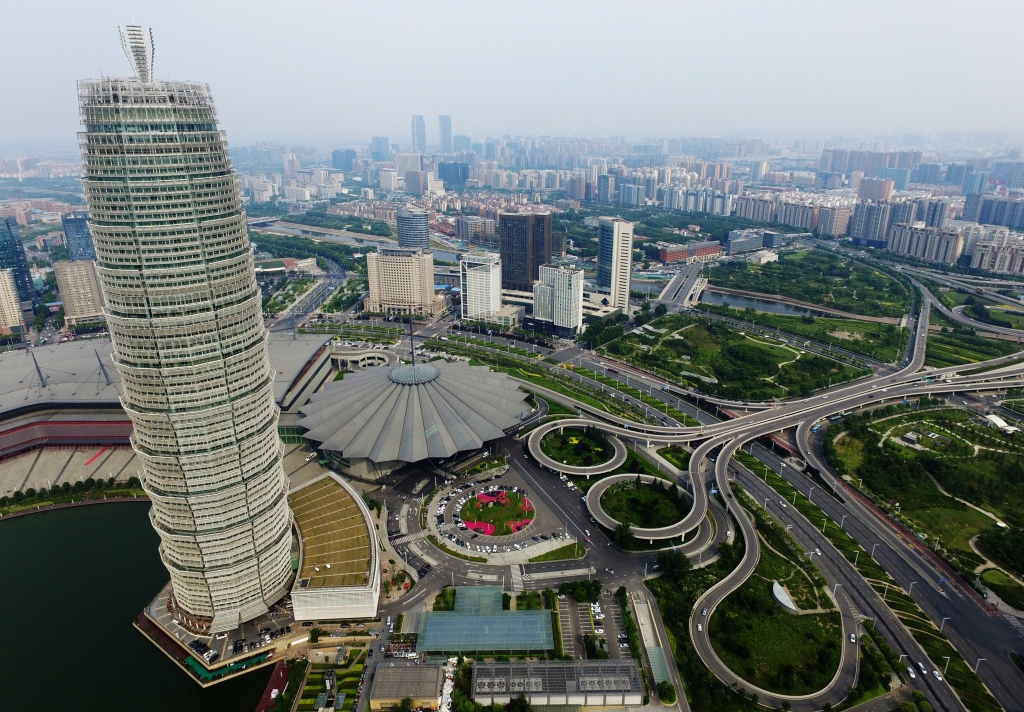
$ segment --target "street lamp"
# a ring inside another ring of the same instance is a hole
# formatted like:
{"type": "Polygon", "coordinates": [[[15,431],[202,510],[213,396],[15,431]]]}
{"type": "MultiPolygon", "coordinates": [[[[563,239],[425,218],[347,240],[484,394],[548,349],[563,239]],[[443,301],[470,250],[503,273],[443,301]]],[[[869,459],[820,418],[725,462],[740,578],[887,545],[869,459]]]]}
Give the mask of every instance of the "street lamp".
{"type": "Polygon", "coordinates": [[[988,660],[984,658],[979,658],[976,664],[974,671],[976,675],[980,666],[980,662],[988,660]]]}
{"type": "Polygon", "coordinates": [[[918,582],[914,581],[913,583],[912,581],[908,590],[908,597],[911,595],[913,586],[914,585],[918,582]]]}
{"type": "Polygon", "coordinates": [[[872,546],[871,555],[870,555],[873,560],[874,557],[874,553],[875,549],[878,545],[878,543],[877,543],[872,546]]]}
{"type": "Polygon", "coordinates": [[[940,623],[939,632],[941,633],[943,629],[944,623],[945,621],[951,619],[948,617],[943,617],[941,622],[940,623]]]}

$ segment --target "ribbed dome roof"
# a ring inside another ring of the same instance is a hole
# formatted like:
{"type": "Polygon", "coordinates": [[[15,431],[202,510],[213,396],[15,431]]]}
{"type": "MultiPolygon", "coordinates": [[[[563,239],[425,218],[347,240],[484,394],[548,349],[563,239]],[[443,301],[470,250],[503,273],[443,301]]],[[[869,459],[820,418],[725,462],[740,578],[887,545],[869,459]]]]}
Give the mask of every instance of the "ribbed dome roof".
{"type": "Polygon", "coordinates": [[[413,366],[405,365],[390,369],[372,368],[346,376],[342,381],[332,382],[301,409],[300,425],[308,429],[306,438],[320,443],[323,449],[339,452],[346,458],[367,458],[374,462],[404,461],[413,462],[428,458],[447,458],[458,452],[480,448],[484,442],[502,437],[504,430],[515,425],[530,409],[523,401],[526,396],[504,373],[490,371],[487,367],[456,363],[435,362],[413,366]]]}

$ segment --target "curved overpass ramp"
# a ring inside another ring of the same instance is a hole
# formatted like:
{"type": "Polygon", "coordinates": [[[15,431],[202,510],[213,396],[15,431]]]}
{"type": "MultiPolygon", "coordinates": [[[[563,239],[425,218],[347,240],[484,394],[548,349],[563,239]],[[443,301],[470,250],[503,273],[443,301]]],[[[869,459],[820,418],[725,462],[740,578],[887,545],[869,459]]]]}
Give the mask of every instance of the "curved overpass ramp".
{"type": "MultiPolygon", "coordinates": [[[[614,530],[620,523],[605,512],[600,503],[601,497],[612,486],[621,482],[632,481],[639,475],[642,484],[650,484],[663,481],[659,478],[649,475],[627,474],[613,475],[602,479],[588,489],[586,505],[591,515],[605,528],[614,530]]],[[[681,528],[683,519],[676,523],[665,527],[655,528],[643,528],[635,526],[630,526],[631,533],[639,539],[647,539],[650,544],[657,540],[665,540],[685,536],[688,531],[681,528]]]]}

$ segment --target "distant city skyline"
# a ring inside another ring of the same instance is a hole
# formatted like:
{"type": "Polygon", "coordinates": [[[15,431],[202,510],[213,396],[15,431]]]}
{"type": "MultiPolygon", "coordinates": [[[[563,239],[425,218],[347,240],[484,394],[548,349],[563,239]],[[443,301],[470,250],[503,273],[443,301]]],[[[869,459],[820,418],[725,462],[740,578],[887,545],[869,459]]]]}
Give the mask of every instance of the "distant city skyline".
{"type": "MultiPolygon", "coordinates": [[[[411,115],[425,116],[427,146],[439,145],[438,116],[451,116],[454,131],[479,138],[504,135],[625,136],[631,141],[650,136],[742,136],[786,139],[961,131],[1022,133],[1018,118],[1024,111],[1024,71],[1013,55],[1016,28],[1024,22],[1024,4],[1001,2],[979,5],[949,0],[924,6],[869,2],[840,7],[818,3],[692,3],[688,4],[520,3],[514,9],[453,2],[438,6],[310,3],[288,13],[264,1],[238,6],[194,3],[144,8],[138,20],[157,29],[162,43],[191,47],[190,53],[156,53],[155,77],[202,77],[219,97],[220,120],[236,146],[261,140],[354,146],[382,134],[406,145],[411,115]],[[600,72],[572,71],[600,38],[643,53],[643,69],[629,63],[604,63],[600,72]],[[514,52],[494,52],[494,35],[505,24],[526,19],[551,28],[572,28],[553,43],[545,33],[521,34],[514,52]],[[304,63],[305,54],[340,41],[347,71],[339,72],[331,62],[304,63]],[[403,52],[381,51],[384,36],[392,47],[423,46],[430,63],[410,62],[403,52]],[[511,84],[529,91],[530,101],[501,100],[511,84]],[[254,62],[267,41],[279,48],[268,61],[254,62]],[[200,10],[206,20],[198,26],[190,19],[200,10]],[[984,63],[963,61],[965,57],[984,57],[984,63]]],[[[78,127],[74,87],[76,78],[123,75],[119,48],[92,41],[140,8],[120,0],[80,4],[48,2],[14,5],[6,11],[9,33],[0,88],[17,109],[0,118],[0,148],[71,145],[78,127]]]]}

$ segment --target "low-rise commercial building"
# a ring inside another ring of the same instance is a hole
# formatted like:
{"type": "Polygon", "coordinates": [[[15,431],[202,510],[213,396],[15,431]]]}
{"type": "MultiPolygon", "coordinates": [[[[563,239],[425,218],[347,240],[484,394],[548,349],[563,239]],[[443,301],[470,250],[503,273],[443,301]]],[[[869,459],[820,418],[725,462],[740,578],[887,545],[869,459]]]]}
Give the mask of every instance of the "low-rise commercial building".
{"type": "Polygon", "coordinates": [[[698,241],[682,244],[662,242],[655,243],[659,250],[659,261],[666,264],[680,262],[690,263],[707,261],[718,258],[721,254],[721,246],[718,240],[713,241],[698,241]]]}
{"type": "Polygon", "coordinates": [[[512,662],[479,662],[473,665],[472,697],[475,702],[485,705],[506,704],[523,694],[531,705],[542,706],[600,707],[607,706],[624,707],[638,706],[643,703],[643,684],[640,671],[635,661],[629,657],[616,660],[595,660],[512,662]]]}
{"type": "Polygon", "coordinates": [[[417,709],[436,709],[440,706],[441,696],[444,680],[444,667],[435,665],[396,664],[394,665],[381,665],[377,667],[369,698],[369,706],[371,710],[391,709],[398,707],[402,700],[407,698],[412,700],[412,708],[417,709]]]}
{"type": "Polygon", "coordinates": [[[730,256],[745,252],[760,250],[764,245],[764,231],[760,229],[756,229],[734,230],[730,232],[727,241],[727,252],[730,256]]]}

